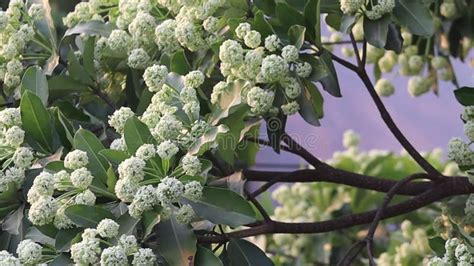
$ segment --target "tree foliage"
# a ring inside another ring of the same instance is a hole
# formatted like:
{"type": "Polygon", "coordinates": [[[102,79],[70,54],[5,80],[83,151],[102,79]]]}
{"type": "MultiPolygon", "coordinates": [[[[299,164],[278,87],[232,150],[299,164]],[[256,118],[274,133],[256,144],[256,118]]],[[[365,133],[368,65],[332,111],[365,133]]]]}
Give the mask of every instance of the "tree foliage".
{"type": "Polygon", "coordinates": [[[0,264],[12,265],[27,264],[175,265],[261,265],[309,263],[410,265],[424,261],[433,265],[469,265],[474,262],[472,254],[473,196],[472,174],[474,155],[469,146],[474,139],[473,89],[459,85],[451,62],[452,58],[466,59],[472,46],[474,5],[470,0],[429,1],[387,0],[328,1],[220,0],[95,0],[77,3],[72,11],[61,17],[57,2],[11,0],[6,11],[0,11],[0,79],[1,83],[0,140],[0,216],[2,220],[0,264]],[[343,97],[335,64],[344,66],[360,78],[387,126],[406,151],[403,155],[381,152],[362,153],[357,150],[358,137],[351,131],[344,136],[344,145],[349,149],[327,162],[321,161],[286,133],[286,120],[292,115],[300,116],[309,124],[319,127],[324,116],[324,97],[343,97]],[[410,76],[407,92],[416,97],[431,90],[437,94],[439,80],[451,81],[456,99],[465,107],[462,117],[468,142],[454,137],[448,145],[449,164],[443,163],[438,152],[420,154],[398,128],[379,97],[394,94],[395,88],[383,75],[397,69],[401,75],[410,76]],[[260,144],[270,146],[276,153],[289,152],[298,155],[314,168],[284,172],[252,170],[260,144]],[[312,183],[278,187],[272,195],[280,205],[273,210],[267,189],[280,182],[312,183]],[[265,245],[258,245],[242,238],[272,234],[265,245]],[[253,191],[245,184],[263,180],[264,185],[253,191]],[[340,46],[345,57],[355,57],[355,64],[332,51],[340,46]],[[324,23],[333,32],[328,40],[322,35],[324,23]],[[367,71],[368,64],[374,64],[374,85],[367,71]],[[260,124],[265,124],[266,139],[260,138],[260,124]],[[390,243],[384,243],[379,231],[388,237],[390,243]],[[301,234],[328,233],[297,238],[301,234]],[[392,232],[401,225],[402,235],[392,232]]]}

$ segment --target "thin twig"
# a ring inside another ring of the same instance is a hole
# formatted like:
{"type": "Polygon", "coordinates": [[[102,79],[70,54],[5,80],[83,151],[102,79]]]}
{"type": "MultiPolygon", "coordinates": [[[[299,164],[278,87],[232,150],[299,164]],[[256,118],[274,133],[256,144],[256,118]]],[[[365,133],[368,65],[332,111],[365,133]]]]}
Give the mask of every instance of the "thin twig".
{"type": "Polygon", "coordinates": [[[362,66],[363,66],[360,53],[358,48],[357,43],[354,36],[352,32],[351,31],[350,36],[351,42],[353,47],[357,62],[357,66],[361,67],[362,66]]]}
{"type": "Polygon", "coordinates": [[[250,194],[248,190],[244,187],[244,192],[249,200],[253,203],[264,219],[266,221],[271,221],[271,219],[269,215],[262,205],[260,203],[253,195],[254,194],[250,194]]]}

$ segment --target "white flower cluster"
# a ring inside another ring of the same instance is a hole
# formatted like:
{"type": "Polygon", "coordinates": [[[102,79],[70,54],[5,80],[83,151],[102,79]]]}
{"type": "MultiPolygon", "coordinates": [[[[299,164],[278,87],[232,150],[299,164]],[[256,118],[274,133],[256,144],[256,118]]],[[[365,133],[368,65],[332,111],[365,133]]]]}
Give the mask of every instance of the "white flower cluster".
{"type": "Polygon", "coordinates": [[[83,232],[81,241],[72,245],[71,248],[71,257],[76,264],[92,264],[94,265],[100,263],[100,265],[128,265],[128,256],[133,257],[132,265],[153,265],[156,261],[156,257],[150,248],[139,248],[136,239],[133,235],[121,235],[118,241],[117,245],[107,247],[102,250],[100,243],[101,241],[100,237],[108,239],[117,237],[119,232],[119,224],[110,219],[104,219],[99,222],[96,229],[87,228],[83,232]]]}
{"type": "Polygon", "coordinates": [[[449,19],[454,18],[457,14],[458,12],[455,1],[453,0],[446,0],[442,2],[440,6],[440,14],[446,18],[449,19]]]}
{"type": "Polygon", "coordinates": [[[380,18],[384,15],[392,12],[395,6],[395,0],[378,0],[376,5],[372,5],[372,9],[370,10],[365,11],[366,17],[372,20],[376,20],[380,18]]]}
{"type": "Polygon", "coordinates": [[[340,0],[340,7],[341,11],[345,14],[353,14],[355,13],[365,4],[365,0],[340,0]]]}
{"type": "Polygon", "coordinates": [[[393,85],[390,81],[387,80],[382,78],[377,81],[375,85],[375,89],[378,95],[385,97],[391,96],[394,93],[395,89],[393,85]]]}
{"type": "Polygon", "coordinates": [[[28,147],[22,147],[23,143],[24,143],[25,133],[21,127],[21,118],[19,108],[6,108],[0,112],[0,146],[4,147],[11,152],[11,163],[5,164],[4,167],[4,172],[0,172],[0,192],[6,191],[11,183],[15,184],[16,188],[20,188],[25,177],[25,170],[31,166],[34,160],[34,155],[33,150],[28,147]]]}
{"type": "Polygon", "coordinates": [[[66,155],[64,159],[64,167],[68,168],[69,169],[74,170],[88,166],[89,160],[87,153],[81,150],[73,150],[66,155]]]}
{"type": "Polygon", "coordinates": [[[259,87],[254,87],[248,92],[247,97],[247,104],[251,107],[251,111],[256,114],[263,114],[269,111],[272,106],[273,101],[275,96],[273,91],[267,91],[259,87]]]}
{"type": "Polygon", "coordinates": [[[449,238],[445,243],[445,248],[446,252],[442,258],[436,257],[432,258],[427,265],[434,266],[457,265],[464,266],[472,265],[474,262],[474,256],[467,245],[457,238],[449,238]]]}
{"type": "Polygon", "coordinates": [[[37,264],[41,260],[42,252],[42,246],[36,243],[29,239],[25,239],[20,242],[17,247],[17,251],[18,257],[21,263],[28,265],[32,265],[37,264]]]}
{"type": "Polygon", "coordinates": [[[23,72],[23,65],[19,60],[23,51],[28,43],[34,38],[35,34],[34,22],[41,14],[41,10],[37,4],[32,4],[29,11],[23,1],[10,1],[7,10],[4,11],[0,10],[0,56],[2,59],[2,64],[0,64],[0,79],[3,83],[4,91],[8,95],[14,92],[21,82],[21,76],[23,72]]]}
{"type": "Polygon", "coordinates": [[[134,116],[135,116],[135,114],[130,108],[126,107],[121,107],[121,108],[115,111],[112,116],[109,117],[109,122],[108,120],[109,125],[115,129],[118,133],[122,134],[124,129],[125,124],[128,119],[134,116]]]}

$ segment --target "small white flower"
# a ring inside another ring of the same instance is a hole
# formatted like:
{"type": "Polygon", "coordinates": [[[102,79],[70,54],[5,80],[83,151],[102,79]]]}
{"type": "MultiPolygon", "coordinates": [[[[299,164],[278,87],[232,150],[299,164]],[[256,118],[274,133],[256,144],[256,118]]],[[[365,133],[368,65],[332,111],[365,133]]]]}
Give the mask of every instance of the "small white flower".
{"type": "Polygon", "coordinates": [[[14,126],[10,128],[5,132],[5,138],[7,145],[11,146],[12,147],[18,147],[23,143],[25,134],[25,131],[21,129],[21,128],[17,126],[14,126]]]}
{"type": "Polygon", "coordinates": [[[112,141],[110,145],[110,149],[120,151],[126,151],[127,149],[125,142],[123,138],[117,138],[112,141]]]}
{"type": "Polygon", "coordinates": [[[51,196],[53,195],[54,187],[54,183],[55,181],[53,175],[47,172],[43,171],[34,179],[32,188],[36,190],[39,195],[46,196],[51,196]]]}
{"type": "Polygon", "coordinates": [[[137,252],[138,247],[137,242],[137,240],[134,235],[123,235],[119,238],[118,245],[123,248],[124,252],[128,255],[137,252]]]}
{"type": "Polygon", "coordinates": [[[283,114],[288,115],[292,115],[299,111],[300,107],[298,103],[295,101],[293,101],[286,104],[281,106],[281,107],[283,114]]]}
{"type": "Polygon", "coordinates": [[[429,83],[427,80],[420,76],[414,76],[409,79],[408,84],[408,91],[411,96],[416,97],[427,92],[430,88],[429,83]]]}
{"type": "Polygon", "coordinates": [[[140,248],[134,255],[133,253],[133,258],[132,265],[136,266],[147,265],[155,265],[156,261],[156,257],[151,249],[147,248],[140,248]]]}
{"type": "Polygon", "coordinates": [[[188,154],[186,154],[182,159],[182,165],[183,169],[187,175],[191,175],[193,176],[199,174],[201,170],[201,164],[198,158],[198,157],[188,154]]]}
{"type": "Polygon", "coordinates": [[[88,189],[86,189],[86,190],[78,194],[74,197],[74,203],[78,205],[86,205],[91,206],[95,205],[96,197],[94,193],[88,189]]]}
{"type": "Polygon", "coordinates": [[[282,86],[284,87],[286,96],[287,96],[291,99],[295,99],[300,95],[302,90],[301,87],[301,86],[297,79],[292,77],[289,77],[284,80],[283,79],[282,86]]]}
{"type": "Polygon", "coordinates": [[[474,163],[474,154],[471,150],[468,144],[458,138],[452,138],[449,142],[448,144],[447,155],[449,159],[455,161],[458,165],[462,166],[466,166],[473,165],[474,163]]]}
{"type": "Polygon", "coordinates": [[[273,52],[277,51],[281,46],[281,42],[277,35],[271,35],[267,37],[266,36],[265,43],[265,47],[268,51],[273,52]]]}
{"type": "Polygon", "coordinates": [[[245,22],[244,23],[240,23],[235,30],[235,32],[238,38],[243,39],[246,35],[251,29],[251,25],[249,23],[245,22]]]}
{"type": "Polygon", "coordinates": [[[312,71],[312,67],[310,63],[306,62],[301,62],[303,63],[297,63],[295,67],[296,74],[301,77],[306,78],[307,78],[311,75],[312,71]]]}
{"type": "Polygon", "coordinates": [[[167,54],[171,54],[180,48],[180,44],[175,37],[175,29],[177,26],[177,22],[171,18],[160,23],[155,29],[155,42],[160,50],[167,54]]]}
{"type": "Polygon", "coordinates": [[[21,126],[22,123],[21,116],[19,108],[7,108],[1,111],[0,112],[0,126],[7,128],[14,126],[21,126]]]}
{"type": "Polygon", "coordinates": [[[281,55],[283,58],[289,62],[293,62],[297,61],[299,56],[298,52],[299,52],[297,47],[293,45],[288,45],[284,47],[283,47],[281,55]]]}
{"type": "Polygon", "coordinates": [[[64,161],[64,166],[69,169],[73,170],[88,166],[89,161],[88,156],[86,152],[81,150],[75,150],[70,152],[65,156],[64,161]]]}
{"type": "Polygon", "coordinates": [[[222,81],[219,81],[213,88],[213,90],[211,96],[211,100],[210,100],[212,104],[217,104],[219,101],[219,97],[224,93],[226,89],[228,84],[226,82],[222,81]]]}
{"type": "Polygon", "coordinates": [[[144,73],[143,76],[146,85],[151,92],[155,92],[160,91],[162,87],[166,80],[166,78],[168,74],[168,70],[166,66],[160,65],[154,65],[152,66],[147,68],[144,73]]]}
{"type": "Polygon", "coordinates": [[[131,202],[133,199],[139,187],[139,186],[138,182],[133,180],[127,179],[119,179],[116,184],[115,187],[115,192],[117,196],[121,201],[126,202],[131,202]]]}
{"type": "Polygon", "coordinates": [[[5,250],[1,250],[3,251],[0,251],[0,263],[1,265],[16,266],[21,266],[22,264],[19,259],[15,257],[11,254],[5,250]]]}
{"type": "Polygon", "coordinates": [[[208,32],[213,33],[218,31],[218,19],[215,17],[211,16],[209,17],[203,21],[203,25],[204,29],[208,32]]]}
{"type": "Polygon", "coordinates": [[[145,69],[149,66],[151,59],[147,52],[142,48],[138,48],[133,50],[129,53],[127,64],[128,63],[129,68],[140,69],[145,69]]]}
{"type": "Polygon", "coordinates": [[[146,185],[148,186],[143,186],[139,188],[133,199],[132,203],[129,206],[129,212],[132,217],[137,218],[137,219],[142,217],[141,216],[144,212],[152,209],[154,205],[158,204],[157,199],[155,192],[157,192],[156,191],[154,187],[150,185],[146,185]]]}
{"type": "Polygon", "coordinates": [[[58,207],[57,203],[55,199],[51,197],[41,197],[35,202],[31,205],[28,215],[28,217],[32,224],[40,226],[53,222],[54,217],[58,207]]]}
{"type": "Polygon", "coordinates": [[[54,183],[54,188],[60,190],[64,190],[59,187],[66,185],[64,183],[70,182],[70,175],[67,171],[63,170],[61,170],[53,175],[54,183]]]}
{"type": "Polygon", "coordinates": [[[152,132],[153,136],[159,140],[174,140],[178,138],[183,128],[183,123],[177,119],[174,115],[169,115],[167,114],[162,117],[158,123],[152,130],[152,132]]]}
{"type": "Polygon", "coordinates": [[[202,71],[196,70],[188,73],[184,78],[184,85],[187,87],[193,88],[197,88],[201,85],[203,84],[205,78],[203,73],[201,72],[202,71]]]}
{"type": "Polygon", "coordinates": [[[243,61],[243,55],[244,51],[240,44],[237,42],[233,40],[225,40],[220,47],[219,52],[219,57],[222,62],[230,65],[231,66],[236,66],[240,65],[243,61]]]}
{"type": "Polygon", "coordinates": [[[156,152],[155,146],[152,144],[144,144],[138,148],[136,152],[136,157],[138,157],[138,158],[146,161],[149,160],[155,156],[156,152]]]}
{"type": "Polygon", "coordinates": [[[125,54],[130,49],[132,40],[131,37],[126,31],[118,29],[114,29],[110,34],[108,38],[107,45],[109,49],[117,53],[125,54]]]}
{"type": "Polygon", "coordinates": [[[198,181],[192,181],[186,184],[185,183],[184,192],[184,196],[189,199],[194,200],[201,198],[202,194],[203,187],[202,186],[198,181]]]}
{"type": "Polygon", "coordinates": [[[32,4],[28,10],[28,15],[34,20],[38,20],[44,17],[44,10],[42,5],[34,3],[35,4],[32,4]]]}
{"type": "Polygon", "coordinates": [[[17,251],[18,257],[22,264],[23,263],[29,265],[37,264],[41,259],[42,247],[38,244],[29,239],[25,239],[20,242],[17,247],[17,251]]]}
{"type": "Polygon", "coordinates": [[[15,165],[16,166],[22,168],[26,168],[30,167],[34,159],[33,151],[29,148],[24,147],[21,147],[17,148],[12,158],[15,165]]]}
{"type": "Polygon", "coordinates": [[[119,164],[118,169],[119,177],[122,179],[128,179],[133,180],[138,182],[143,180],[145,173],[144,174],[144,169],[146,165],[146,162],[138,157],[133,156],[123,161],[119,164]]]}
{"type": "Polygon", "coordinates": [[[201,49],[205,48],[207,44],[206,40],[202,37],[203,35],[203,31],[201,25],[193,23],[194,21],[187,19],[178,22],[176,26],[175,31],[175,37],[182,46],[188,48],[189,50],[194,52],[201,49]]]}
{"type": "Polygon", "coordinates": [[[360,135],[355,132],[352,130],[348,130],[344,132],[343,137],[343,146],[346,148],[354,147],[358,145],[360,141],[360,135]]]}
{"type": "Polygon", "coordinates": [[[158,155],[163,159],[168,160],[176,154],[179,150],[179,149],[176,144],[168,140],[166,140],[158,145],[157,150],[158,155]]]}
{"type": "Polygon", "coordinates": [[[93,176],[89,170],[86,169],[88,168],[83,167],[73,171],[70,176],[70,179],[73,185],[77,188],[81,189],[85,189],[90,186],[94,177],[93,176]]]}
{"type": "Polygon", "coordinates": [[[186,224],[190,223],[195,216],[195,213],[192,207],[188,204],[183,204],[176,213],[176,220],[181,223],[186,224]]]}
{"type": "Polygon", "coordinates": [[[446,18],[450,19],[451,18],[455,17],[457,13],[457,10],[456,5],[454,1],[443,1],[443,2],[440,6],[440,14],[446,18]]]}
{"type": "Polygon", "coordinates": [[[109,125],[115,129],[118,133],[123,133],[124,127],[127,120],[135,115],[135,114],[130,108],[126,107],[121,107],[120,109],[115,111],[112,116],[110,116],[108,121],[109,125]]]}
{"type": "Polygon", "coordinates": [[[183,193],[184,186],[181,181],[173,177],[166,177],[161,180],[160,185],[159,183],[156,190],[156,194],[157,196],[159,201],[164,205],[171,203],[178,201],[177,200],[183,193]]]}
{"type": "Polygon", "coordinates": [[[99,260],[99,256],[101,251],[99,239],[94,238],[86,239],[82,238],[84,239],[80,242],[73,244],[70,249],[71,254],[71,258],[76,264],[87,265],[91,264],[96,265],[99,260]]]}
{"type": "Polygon", "coordinates": [[[257,31],[253,30],[249,30],[245,35],[244,40],[245,45],[251,48],[256,48],[260,45],[261,41],[261,34],[257,31]]]}
{"type": "Polygon", "coordinates": [[[375,89],[378,95],[382,96],[387,97],[393,94],[395,90],[395,89],[392,83],[389,81],[385,79],[380,79],[376,82],[375,87],[375,89]]]}
{"type": "Polygon", "coordinates": [[[8,168],[5,172],[4,179],[8,181],[6,182],[14,182],[16,186],[18,189],[21,188],[22,185],[25,178],[25,170],[22,168],[16,167],[15,166],[8,168]]]}
{"type": "Polygon", "coordinates": [[[288,69],[288,64],[285,59],[279,56],[275,55],[269,55],[263,59],[261,69],[261,74],[264,79],[268,82],[274,82],[280,80],[286,76],[288,69]]]}
{"type": "Polygon", "coordinates": [[[341,11],[345,14],[353,14],[359,10],[365,3],[365,0],[340,0],[340,7],[341,11]]]}
{"type": "Polygon", "coordinates": [[[112,238],[118,235],[120,225],[116,222],[114,220],[108,219],[102,219],[97,226],[97,230],[100,236],[106,238],[112,238]]]}
{"type": "Polygon", "coordinates": [[[6,66],[7,72],[8,73],[12,75],[20,75],[23,71],[23,67],[22,62],[16,59],[12,59],[14,60],[9,61],[6,66]]]}
{"type": "Polygon", "coordinates": [[[259,87],[254,87],[248,92],[247,97],[247,104],[251,107],[251,111],[254,113],[258,114],[262,114],[266,112],[271,108],[274,98],[274,93],[271,91],[266,91],[262,89],[259,87]]]}

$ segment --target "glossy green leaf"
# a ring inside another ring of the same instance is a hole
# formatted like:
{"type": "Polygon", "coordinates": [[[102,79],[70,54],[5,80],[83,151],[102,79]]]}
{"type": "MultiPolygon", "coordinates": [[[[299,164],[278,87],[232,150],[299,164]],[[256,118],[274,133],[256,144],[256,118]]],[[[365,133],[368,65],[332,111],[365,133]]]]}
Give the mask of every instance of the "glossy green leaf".
{"type": "Polygon", "coordinates": [[[89,160],[88,168],[94,176],[104,184],[105,184],[107,179],[107,175],[108,163],[103,157],[99,155],[99,152],[105,149],[105,148],[98,138],[91,132],[81,128],[76,133],[74,137],[74,147],[87,153],[89,160]]]}
{"type": "Polygon", "coordinates": [[[127,120],[124,127],[124,137],[125,143],[130,154],[135,154],[135,151],[141,146],[147,143],[151,144],[155,144],[155,140],[150,131],[149,130],[148,126],[135,117],[132,117],[127,120]]]}
{"type": "Polygon", "coordinates": [[[20,234],[21,227],[23,222],[24,214],[24,209],[25,205],[21,205],[17,210],[12,213],[2,222],[1,227],[2,230],[7,232],[10,234],[16,235],[20,234]]]}
{"type": "Polygon", "coordinates": [[[195,264],[193,265],[200,266],[223,266],[223,264],[221,260],[210,250],[206,248],[199,245],[197,247],[197,251],[195,259],[195,264]]]}
{"type": "Polygon", "coordinates": [[[469,106],[474,105],[474,88],[472,87],[463,87],[459,89],[456,89],[454,92],[456,98],[458,102],[464,106],[469,106]]]}
{"type": "Polygon", "coordinates": [[[307,30],[310,35],[312,40],[314,40],[315,44],[317,45],[321,45],[320,22],[320,1],[318,0],[308,0],[304,8],[303,15],[304,13],[304,18],[307,30]]]}
{"type": "Polygon", "coordinates": [[[94,61],[94,54],[95,42],[96,38],[94,37],[89,37],[91,38],[87,38],[84,48],[83,55],[83,65],[85,70],[91,78],[95,78],[96,73],[94,61]]]}
{"type": "Polygon", "coordinates": [[[25,91],[22,96],[20,106],[21,115],[23,128],[28,136],[35,140],[39,145],[49,152],[53,152],[53,122],[50,114],[43,104],[40,98],[34,94],[30,91],[25,91]]]}
{"type": "Polygon", "coordinates": [[[271,15],[275,13],[275,9],[276,5],[275,4],[275,0],[255,0],[254,3],[257,7],[268,15],[271,15]]]}
{"type": "Polygon", "coordinates": [[[218,137],[220,135],[225,133],[229,130],[227,126],[223,125],[219,125],[219,126],[213,128],[207,132],[202,136],[198,139],[197,139],[189,150],[188,152],[191,154],[198,154],[200,155],[206,151],[210,148],[209,145],[215,141],[218,137]]]}
{"type": "Polygon", "coordinates": [[[394,9],[393,14],[398,20],[401,25],[407,27],[413,34],[423,36],[429,36],[433,35],[434,31],[434,25],[433,18],[429,9],[422,1],[418,0],[396,0],[396,4],[394,9]]]}
{"type": "Polygon", "coordinates": [[[259,10],[256,13],[253,20],[252,27],[253,29],[258,31],[262,35],[262,39],[266,38],[267,36],[271,35],[275,32],[274,31],[272,27],[265,17],[263,12],[259,10]]]}
{"type": "Polygon", "coordinates": [[[189,200],[184,200],[192,206],[198,216],[202,218],[207,219],[216,224],[224,224],[235,227],[251,223],[256,221],[256,216],[252,207],[247,200],[242,197],[238,194],[230,190],[221,188],[211,187],[205,187],[201,198],[195,201],[189,200]]]}
{"type": "Polygon", "coordinates": [[[328,71],[328,76],[324,77],[320,82],[322,83],[324,89],[332,95],[336,97],[342,97],[342,96],[336,71],[332,60],[330,55],[327,51],[323,51],[323,52],[320,57],[322,62],[328,71]]]}
{"type": "Polygon", "coordinates": [[[316,86],[310,82],[304,81],[305,85],[301,94],[297,99],[300,106],[299,112],[305,121],[315,126],[320,126],[319,119],[323,117],[323,98],[316,86]]]}
{"type": "Polygon", "coordinates": [[[115,165],[118,165],[123,161],[129,158],[130,157],[126,152],[117,150],[107,149],[105,149],[101,151],[98,153],[106,159],[106,160],[115,165]]]}
{"type": "Polygon", "coordinates": [[[67,30],[64,35],[65,37],[68,36],[78,34],[96,35],[106,37],[108,37],[113,29],[115,29],[115,25],[112,23],[106,23],[98,21],[87,21],[89,22],[82,23],[75,26],[74,27],[67,30]]]}
{"type": "Polygon", "coordinates": [[[245,89],[246,84],[244,80],[239,79],[228,84],[226,88],[223,93],[219,97],[219,102],[218,104],[219,108],[214,111],[212,115],[212,124],[218,124],[219,120],[224,118],[228,116],[232,108],[237,106],[242,103],[241,92],[245,89]]]}
{"type": "Polygon", "coordinates": [[[250,242],[246,240],[240,239],[231,239],[227,248],[227,252],[231,265],[252,266],[270,266],[274,264],[265,254],[260,248],[250,242]]]}
{"type": "Polygon", "coordinates": [[[68,229],[65,229],[59,230],[56,236],[55,246],[56,250],[63,252],[68,251],[71,245],[71,241],[82,232],[82,228],[72,228],[68,229]]]}
{"type": "Polygon", "coordinates": [[[381,18],[377,20],[371,20],[365,17],[363,23],[364,35],[367,40],[369,44],[379,48],[383,48],[386,44],[387,38],[388,28],[390,21],[390,15],[386,15],[381,18]]]}
{"type": "Polygon", "coordinates": [[[21,91],[22,95],[26,90],[30,91],[41,99],[42,103],[46,106],[47,104],[49,93],[48,85],[46,77],[42,71],[38,66],[30,66],[25,72],[22,79],[21,84],[21,91]]]}
{"type": "Polygon", "coordinates": [[[401,33],[400,27],[392,23],[391,22],[388,26],[387,40],[384,48],[387,50],[391,50],[397,53],[397,54],[401,53],[403,46],[403,39],[401,33]]]}
{"type": "Polygon", "coordinates": [[[285,3],[281,2],[278,2],[276,6],[276,13],[278,18],[281,23],[282,30],[286,32],[292,25],[299,25],[303,26],[305,25],[305,21],[303,15],[295,9],[289,5],[285,3]]]}
{"type": "Polygon", "coordinates": [[[137,225],[140,221],[140,219],[132,218],[128,212],[126,212],[118,218],[117,223],[120,225],[119,230],[119,236],[123,234],[127,235],[131,235],[134,234],[135,229],[137,225]]]}
{"type": "Polygon", "coordinates": [[[298,25],[294,25],[290,27],[288,31],[288,35],[290,43],[297,47],[299,49],[301,48],[304,42],[306,28],[302,26],[298,25]]]}
{"type": "Polygon", "coordinates": [[[95,228],[101,220],[108,218],[108,219],[116,219],[111,212],[103,208],[96,206],[78,205],[74,205],[69,207],[65,209],[65,215],[69,218],[76,224],[82,227],[91,228],[95,228]]]}
{"type": "Polygon", "coordinates": [[[340,32],[348,34],[351,32],[352,28],[356,21],[357,16],[343,15],[342,16],[340,22],[339,31],[342,31],[340,32]]]}
{"type": "Polygon", "coordinates": [[[171,62],[171,71],[179,74],[184,75],[191,71],[192,69],[186,57],[184,50],[180,50],[176,52],[172,55],[171,62]]]}
{"type": "Polygon", "coordinates": [[[184,266],[193,265],[196,252],[196,238],[192,230],[188,225],[177,222],[175,217],[171,216],[169,220],[162,221],[157,225],[156,229],[158,249],[159,253],[165,258],[169,265],[184,266]]]}

